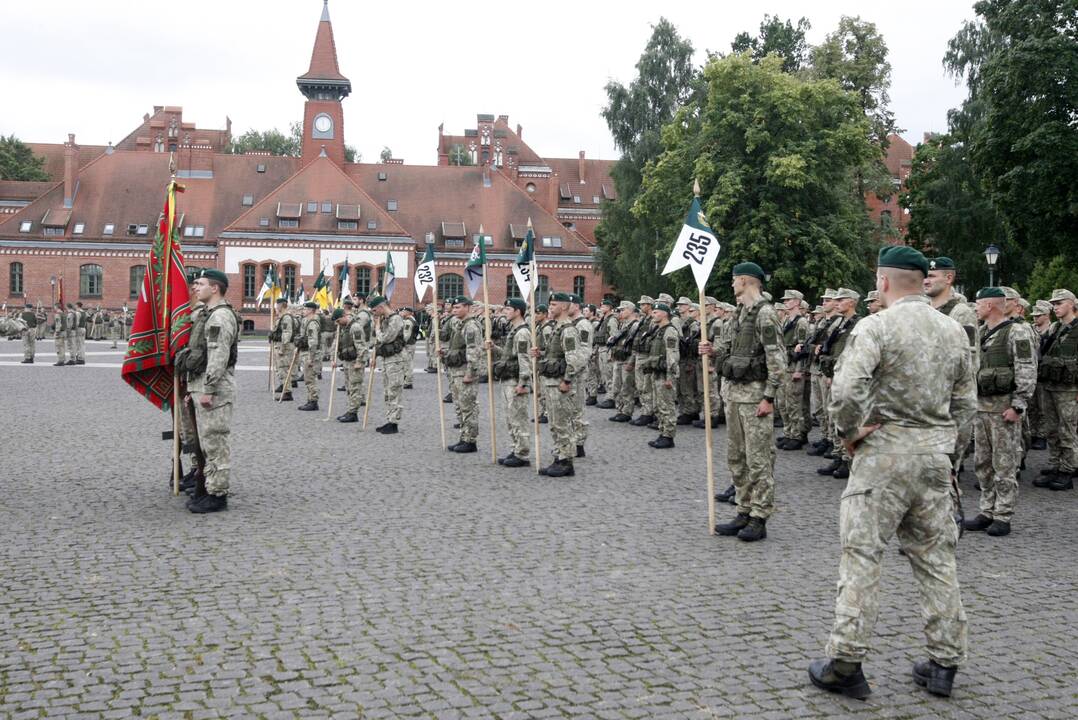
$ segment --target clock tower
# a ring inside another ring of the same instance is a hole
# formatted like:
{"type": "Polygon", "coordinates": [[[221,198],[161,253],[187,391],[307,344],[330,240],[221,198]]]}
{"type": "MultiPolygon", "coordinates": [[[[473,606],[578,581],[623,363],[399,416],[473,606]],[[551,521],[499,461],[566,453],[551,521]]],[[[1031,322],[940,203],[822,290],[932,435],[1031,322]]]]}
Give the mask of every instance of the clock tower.
{"type": "Polygon", "coordinates": [[[339,70],[332,27],[328,10],[328,0],[324,0],[324,5],[317,32],[309,70],[297,78],[297,86],[306,99],[303,124],[302,162],[305,166],[320,156],[323,146],[327,156],[341,167],[345,163],[343,128],[343,112],[341,101],[351,93],[351,83],[339,70]]]}

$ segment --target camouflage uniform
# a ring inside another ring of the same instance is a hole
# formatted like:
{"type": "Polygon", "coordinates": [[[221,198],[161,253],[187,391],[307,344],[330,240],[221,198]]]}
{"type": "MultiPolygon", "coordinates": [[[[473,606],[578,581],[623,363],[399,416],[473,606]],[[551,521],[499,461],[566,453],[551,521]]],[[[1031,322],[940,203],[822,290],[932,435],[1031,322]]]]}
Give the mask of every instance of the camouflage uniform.
{"type": "Polygon", "coordinates": [[[640,403],[641,416],[654,416],[654,405],[653,384],[650,377],[643,373],[642,361],[646,360],[650,347],[652,324],[651,316],[645,316],[640,319],[633,343],[633,361],[635,390],[640,403]]]}
{"type": "Polygon", "coordinates": [[[981,491],[980,514],[990,519],[1009,523],[1013,514],[1018,488],[1017,477],[1023,453],[1020,422],[1007,422],[1001,414],[1009,408],[1024,412],[1028,407],[1036,385],[1036,363],[1032,341],[1010,321],[1005,321],[993,328],[986,330],[981,341],[981,362],[977,377],[978,391],[978,412],[974,423],[976,472],[981,491]]]}
{"type": "Polygon", "coordinates": [[[475,443],[478,433],[478,409],[476,384],[485,367],[485,357],[483,351],[483,331],[475,317],[468,317],[453,326],[453,333],[449,341],[449,352],[446,359],[449,370],[451,390],[458,422],[460,426],[459,443],[475,443]],[[464,383],[463,379],[467,376],[473,379],[472,383],[464,383]]]}
{"type": "Polygon", "coordinates": [[[308,402],[317,402],[319,398],[318,376],[321,372],[322,352],[321,338],[322,334],[322,323],[320,315],[316,314],[302,320],[301,331],[307,342],[307,349],[301,352],[304,362],[303,375],[308,402]]]}
{"type": "Polygon", "coordinates": [[[653,382],[655,405],[655,415],[658,423],[660,435],[673,439],[675,435],[677,422],[677,401],[680,372],[680,335],[673,325],[669,323],[663,326],[657,326],[651,341],[644,371],[653,382]],[[669,389],[664,385],[668,382],[673,384],[669,389]]]}
{"type": "Polygon", "coordinates": [[[405,338],[405,321],[398,313],[392,313],[381,319],[375,338],[378,353],[382,359],[385,411],[387,423],[399,423],[403,410],[402,395],[406,377],[407,358],[404,352],[405,338]]]}
{"type": "Polygon", "coordinates": [[[403,352],[404,358],[404,369],[405,373],[404,382],[405,385],[412,385],[414,380],[414,361],[417,341],[419,336],[419,331],[418,322],[414,316],[407,318],[402,318],[404,325],[403,333],[405,340],[405,347],[403,352]]]}
{"type": "MultiPolygon", "coordinates": [[[[978,340],[979,326],[975,311],[968,306],[963,296],[955,294],[946,303],[937,308],[940,312],[953,319],[961,325],[967,337],[967,346],[970,352],[973,371],[975,378],[978,370],[979,344],[978,340]]],[[[973,420],[964,426],[959,426],[958,431],[954,469],[957,473],[968,450],[970,442],[973,437],[973,420]]]]}
{"type": "Polygon", "coordinates": [[[633,339],[640,322],[640,318],[631,318],[623,329],[619,331],[620,335],[611,350],[611,355],[613,367],[613,378],[611,390],[614,394],[616,410],[618,414],[633,416],[636,395],[635,382],[635,369],[633,365],[633,354],[632,349],[633,339]]]}
{"type": "Polygon", "coordinates": [[[57,364],[66,364],[67,358],[67,314],[61,309],[55,312],[53,320],[55,346],[57,357],[57,364]]]}
{"type": "Polygon", "coordinates": [[[882,425],[859,444],[840,506],[841,556],[835,621],[826,652],[831,658],[860,664],[866,656],[877,617],[881,556],[892,535],[897,533],[919,587],[929,657],[944,667],[954,667],[966,658],[967,622],[960,595],[955,558],[958,529],[952,515],[950,474],[957,427],[969,423],[977,407],[967,336],[958,325],[933,310],[926,297],[911,295],[858,323],[839,362],[832,387],[830,411],[839,437],[853,437],[864,424],[882,425]]]}
{"type": "MultiPolygon", "coordinates": [[[[575,446],[583,446],[587,440],[589,423],[585,419],[584,411],[586,397],[595,389],[589,390],[587,386],[589,379],[589,367],[593,354],[593,338],[594,332],[592,322],[586,318],[580,316],[571,321],[576,325],[580,348],[580,352],[585,353],[585,364],[576,374],[569,377],[572,384],[571,393],[574,403],[574,411],[572,415],[572,432],[575,446]]],[[[595,387],[598,387],[596,378],[595,387]]]]}
{"type": "Polygon", "coordinates": [[[787,367],[783,374],[783,381],[777,398],[780,413],[783,420],[783,437],[803,440],[807,438],[810,429],[807,418],[803,415],[803,406],[804,386],[808,372],[806,359],[795,361],[794,347],[807,342],[809,331],[808,322],[801,314],[788,319],[783,325],[782,330],[783,341],[787,354],[787,367]],[[794,372],[802,373],[802,379],[794,379],[794,372]]]}
{"type": "Polygon", "coordinates": [[[756,417],[757,406],[764,398],[775,398],[785,367],[785,351],[781,343],[781,331],[776,313],[767,299],[761,296],[751,307],[739,304],[736,316],[719,341],[716,360],[724,379],[724,398],[728,437],[727,462],[736,491],[737,514],[766,520],[774,511],[774,471],[775,451],[772,415],[756,417]]]}
{"type": "Polygon", "coordinates": [[[369,353],[374,339],[373,319],[369,310],[362,308],[354,311],[346,333],[341,334],[341,345],[347,344],[355,354],[354,360],[346,361],[346,383],[348,403],[347,412],[356,414],[359,408],[365,404],[365,385],[370,357],[369,353]]]}
{"type": "Polygon", "coordinates": [[[206,490],[210,495],[228,496],[230,484],[230,431],[236,393],[234,374],[235,350],[238,339],[238,327],[237,316],[228,303],[224,302],[204,312],[204,332],[206,364],[203,372],[189,373],[187,389],[193,400],[199,440],[205,459],[206,490]],[[206,409],[197,401],[200,395],[212,395],[212,408],[206,409]]]}
{"type": "Polygon", "coordinates": [[[572,382],[573,377],[579,377],[587,364],[589,352],[580,340],[576,324],[566,318],[558,322],[548,341],[540,367],[543,371],[543,390],[547,397],[547,409],[556,460],[572,460],[576,454],[576,439],[574,421],[577,405],[572,386],[567,392],[562,392],[559,385],[563,379],[572,382]]]}
{"type": "MultiPolygon", "coordinates": [[[[544,351],[552,336],[556,325],[555,320],[549,319],[540,324],[537,333],[537,338],[540,349],[544,351]]],[[[540,391],[538,401],[540,416],[547,416],[547,398],[545,392],[540,391]]]]}
{"type": "Polygon", "coordinates": [[[503,346],[493,348],[496,359],[495,374],[499,376],[499,366],[504,368],[502,392],[506,407],[506,419],[512,446],[512,454],[521,459],[527,459],[530,454],[529,410],[531,404],[530,393],[518,394],[516,390],[518,386],[530,389],[531,379],[531,361],[530,354],[531,342],[529,325],[522,323],[507,332],[503,346]]]}
{"type": "Polygon", "coordinates": [[[69,307],[65,315],[65,337],[68,359],[68,364],[76,364],[79,358],[78,333],[78,315],[73,307],[69,307]]]}
{"type": "Polygon", "coordinates": [[[1057,332],[1046,344],[1038,371],[1038,381],[1044,385],[1044,408],[1048,430],[1049,467],[1057,470],[1060,475],[1074,475],[1078,470],[1078,371],[1078,319],[1074,319],[1068,326],[1059,321],[1057,332]]]}
{"type": "Polygon", "coordinates": [[[609,312],[598,321],[595,339],[597,350],[600,384],[606,391],[607,396],[612,398],[614,394],[612,388],[613,384],[614,366],[610,359],[611,350],[606,344],[608,340],[617,334],[619,330],[619,322],[614,312],[609,312]]]}
{"type": "MultiPolygon", "coordinates": [[[[701,409],[700,390],[697,385],[700,378],[699,352],[689,353],[688,349],[698,347],[701,334],[701,324],[697,319],[686,318],[682,325],[679,341],[679,367],[677,372],[676,399],[679,413],[691,420],[697,418],[701,409]],[[681,352],[682,346],[687,352],[681,352]]],[[[659,383],[659,376],[654,376],[655,382],[659,383]]],[[[656,388],[656,394],[660,389],[656,388]]]]}
{"type": "Polygon", "coordinates": [[[24,326],[22,337],[24,354],[24,360],[33,362],[36,350],[37,324],[38,323],[37,316],[32,310],[28,309],[21,314],[21,319],[24,326]]]}
{"type": "Polygon", "coordinates": [[[293,361],[295,357],[295,342],[298,325],[297,320],[291,313],[285,312],[277,319],[276,331],[281,335],[277,345],[277,381],[283,393],[290,393],[292,378],[287,375],[291,366],[295,372],[293,361]]]}

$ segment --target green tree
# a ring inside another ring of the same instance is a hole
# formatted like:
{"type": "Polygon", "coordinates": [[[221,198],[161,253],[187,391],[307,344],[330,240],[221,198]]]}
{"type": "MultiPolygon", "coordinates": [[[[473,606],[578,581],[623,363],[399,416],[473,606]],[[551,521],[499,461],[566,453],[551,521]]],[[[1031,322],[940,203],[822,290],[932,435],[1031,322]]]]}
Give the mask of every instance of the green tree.
{"type": "MultiPolygon", "coordinates": [[[[233,139],[227,147],[226,152],[232,154],[244,154],[251,151],[269,152],[273,156],[300,157],[302,153],[303,139],[303,123],[299,121],[291,122],[288,135],[275,128],[270,130],[260,131],[251,129],[233,139]]],[[[361,156],[353,146],[345,145],[345,162],[361,162],[361,156]]]]}
{"type": "Polygon", "coordinates": [[[1052,290],[1059,288],[1071,289],[1073,293],[1078,286],[1078,270],[1072,261],[1062,255],[1057,255],[1049,259],[1038,261],[1034,267],[1027,284],[1026,297],[1032,302],[1038,299],[1046,300],[1051,297],[1052,290]]]}
{"type": "MultiPolygon", "coordinates": [[[[862,199],[852,191],[852,174],[879,151],[869,139],[868,121],[855,94],[842,90],[835,81],[808,79],[782,72],[782,59],[772,54],[755,64],[747,55],[712,59],[703,72],[707,92],[699,104],[683,108],[663,130],[663,154],[647,167],[633,213],[642,225],[657,228],[661,242],[654,255],[665,262],[682,223],[694,177],[700,181],[705,212],[723,247],[710,284],[714,295],[730,298],[729,277],[734,264],[751,258],[772,274],[769,289],[775,294],[794,287],[813,294],[828,286],[868,287],[872,278],[870,267],[874,252],[862,199]]],[[[670,279],[678,293],[693,294],[693,281],[689,273],[679,273],[670,279]]]]}
{"type": "Polygon", "coordinates": [[[782,57],[782,71],[791,73],[801,71],[807,64],[809,49],[805,36],[807,31],[811,29],[811,24],[808,19],[803,17],[798,20],[796,26],[789,20],[783,21],[779,17],[766,14],[760,25],[758,35],[753,36],[746,32],[739,33],[732,43],[732,51],[737,52],[748,52],[755,62],[770,54],[774,53],[782,57]]]}
{"type": "Polygon", "coordinates": [[[0,135],[0,180],[29,181],[46,181],[50,178],[44,169],[44,158],[35,156],[30,147],[18,139],[13,135],[5,137],[0,135]]]}
{"type": "Polygon", "coordinates": [[[448,153],[449,164],[456,166],[471,166],[474,164],[468,151],[463,144],[457,143],[451,146],[448,153]]]}
{"type": "Polygon", "coordinates": [[[380,153],[380,159],[382,163],[385,163],[394,157],[391,149],[385,145],[380,153]]]}
{"type": "Polygon", "coordinates": [[[631,210],[639,191],[644,166],[661,152],[661,129],[698,90],[698,71],[692,62],[693,46],[663,17],[653,28],[652,34],[636,66],[638,76],[627,86],[612,80],[605,89],[609,101],[601,112],[622,155],[611,171],[616,190],[616,200],[604,202],[602,220],[595,232],[599,244],[598,261],[607,281],[626,297],[656,290],[661,284],[655,262],[656,228],[647,226],[632,215],[631,210]]]}

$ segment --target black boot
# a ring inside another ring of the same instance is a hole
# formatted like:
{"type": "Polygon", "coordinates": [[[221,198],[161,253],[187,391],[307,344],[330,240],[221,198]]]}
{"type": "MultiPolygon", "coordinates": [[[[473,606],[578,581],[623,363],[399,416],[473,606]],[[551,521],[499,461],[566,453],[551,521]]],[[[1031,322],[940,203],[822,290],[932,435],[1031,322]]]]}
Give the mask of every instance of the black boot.
{"type": "Polygon", "coordinates": [[[831,474],[837,479],[848,479],[850,474],[849,464],[845,461],[840,461],[839,467],[831,474]]]}
{"type": "Polygon", "coordinates": [[[623,423],[631,421],[632,417],[623,413],[617,413],[609,418],[610,421],[615,422],[623,423]]]}
{"type": "Polygon", "coordinates": [[[1035,450],[1043,450],[1047,449],[1047,443],[1045,438],[1041,437],[1035,437],[1031,439],[1030,449],[1035,450]]]}
{"type": "Polygon", "coordinates": [[[916,684],[926,688],[931,694],[947,697],[951,696],[953,682],[957,671],[956,667],[944,667],[932,660],[921,660],[913,665],[913,679],[916,684]]]}
{"type": "Polygon", "coordinates": [[[963,522],[963,528],[968,531],[976,532],[986,530],[994,521],[982,514],[978,514],[973,520],[967,520],[963,522]]]}
{"type": "Polygon", "coordinates": [[[1034,487],[1043,488],[1049,488],[1058,471],[1058,470],[1051,468],[1045,468],[1041,470],[1039,476],[1030,482],[1034,487]]]}
{"type": "Polygon", "coordinates": [[[280,384],[272,391],[276,394],[280,394],[283,390],[283,386],[284,385],[280,384]]]}
{"type": "Polygon", "coordinates": [[[445,403],[451,403],[453,402],[452,393],[448,393],[444,396],[443,401],[445,403]]]}
{"type": "Polygon", "coordinates": [[[576,474],[571,459],[562,460],[557,458],[549,467],[539,469],[539,474],[544,476],[557,477],[572,476],[576,474]]]}
{"type": "Polygon", "coordinates": [[[513,453],[510,453],[507,457],[503,458],[498,461],[502,466],[513,468],[529,466],[529,462],[517,456],[513,453]]]}
{"type": "Polygon", "coordinates": [[[293,398],[292,393],[288,392],[286,393],[285,393],[281,396],[280,401],[284,402],[288,402],[293,401],[293,398]]]}
{"type": "Polygon", "coordinates": [[[607,398],[597,403],[596,407],[599,409],[614,409],[616,406],[615,402],[609,398],[607,398]]]}
{"type": "Polygon", "coordinates": [[[583,444],[578,444],[576,447],[576,458],[582,458],[586,457],[585,448],[583,444]]]}
{"type": "Polygon", "coordinates": [[[822,456],[833,448],[832,447],[831,442],[825,439],[820,441],[820,443],[807,452],[808,455],[813,456],[822,456]]]}
{"type": "Polygon", "coordinates": [[[383,434],[394,434],[398,433],[398,427],[397,423],[388,422],[383,425],[376,428],[376,432],[383,434]]]}
{"type": "Polygon", "coordinates": [[[303,405],[296,408],[301,411],[317,411],[319,408],[317,401],[310,400],[303,405]]]}
{"type": "Polygon", "coordinates": [[[666,449],[675,447],[673,438],[663,435],[659,435],[659,437],[652,441],[649,441],[649,446],[656,449],[666,449]]]}
{"type": "Polygon", "coordinates": [[[477,452],[477,445],[473,442],[460,442],[450,448],[453,452],[462,453],[472,453],[477,452]]]}
{"type": "Polygon", "coordinates": [[[599,403],[596,396],[590,396],[586,398],[585,403],[586,406],[595,406],[599,403]]]}
{"type": "Polygon", "coordinates": [[[1070,473],[1064,473],[1060,472],[1053,477],[1049,484],[1049,488],[1054,491],[1063,491],[1073,489],[1073,479],[1074,475],[1070,473]]]}
{"type": "Polygon", "coordinates": [[[748,524],[738,532],[737,537],[741,540],[747,542],[753,542],[766,539],[767,535],[766,528],[766,519],[761,518],[751,517],[748,524]]]}
{"type": "Polygon", "coordinates": [[[343,423],[353,423],[358,422],[358,418],[357,413],[349,411],[336,418],[337,421],[343,423]]]}
{"type": "Polygon", "coordinates": [[[822,476],[832,475],[838,469],[841,464],[841,460],[835,459],[830,465],[817,469],[817,473],[822,476]]]}
{"type": "Polygon", "coordinates": [[[807,442],[807,439],[803,438],[786,438],[786,441],[782,447],[783,450],[792,451],[802,449],[807,442]]]}
{"type": "Polygon", "coordinates": [[[698,413],[684,413],[677,416],[676,425],[691,425],[698,417],[698,413]]]}
{"type": "Polygon", "coordinates": [[[203,514],[223,511],[227,510],[227,496],[221,496],[209,494],[196,501],[193,501],[188,507],[189,511],[196,514],[203,514]]]}
{"type": "Polygon", "coordinates": [[[862,671],[860,663],[848,663],[827,659],[818,659],[810,663],[809,672],[811,681],[816,687],[856,699],[863,700],[872,692],[862,671]]]}
{"type": "Polygon", "coordinates": [[[1002,537],[1010,534],[1011,530],[1011,526],[1009,522],[996,519],[992,523],[986,530],[987,535],[995,537],[1002,537]]]}
{"type": "Polygon", "coordinates": [[[735,486],[731,484],[727,489],[715,495],[715,499],[719,502],[725,503],[735,496],[736,492],[735,486]]]}
{"type": "Polygon", "coordinates": [[[657,419],[649,423],[647,426],[649,429],[658,430],[659,428],[659,424],[657,419]]]}
{"type": "Polygon", "coordinates": [[[736,535],[749,524],[750,518],[748,514],[739,513],[733,520],[727,523],[716,525],[715,530],[716,534],[723,536],[732,536],[736,535]]]}

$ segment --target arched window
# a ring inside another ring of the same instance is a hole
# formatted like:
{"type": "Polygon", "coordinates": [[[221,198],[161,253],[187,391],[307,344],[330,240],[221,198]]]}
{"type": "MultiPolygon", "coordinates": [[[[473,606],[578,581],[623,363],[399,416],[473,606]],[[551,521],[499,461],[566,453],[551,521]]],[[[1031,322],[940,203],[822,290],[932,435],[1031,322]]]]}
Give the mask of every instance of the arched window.
{"type": "Polygon", "coordinates": [[[133,300],[138,298],[142,287],[146,269],[146,265],[137,265],[129,267],[129,299],[133,300]]]}
{"type": "Polygon", "coordinates": [[[369,294],[371,290],[371,268],[368,266],[357,266],[355,269],[355,282],[353,292],[360,293],[369,294]]]}
{"type": "Polygon", "coordinates": [[[513,274],[509,274],[506,279],[506,298],[521,298],[522,296],[520,289],[513,274]]]}
{"type": "Polygon", "coordinates": [[[549,279],[547,275],[539,275],[536,290],[536,304],[544,304],[548,302],[550,294],[549,279]]]}
{"type": "Polygon", "coordinates": [[[295,265],[289,264],[282,267],[282,283],[283,291],[286,296],[290,297],[294,295],[296,291],[296,287],[297,269],[295,265]]]}
{"type": "Polygon", "coordinates": [[[256,266],[249,263],[242,266],[242,275],[243,299],[253,299],[257,297],[256,266]]]}
{"type": "Polygon", "coordinates": [[[440,300],[446,300],[464,294],[464,283],[461,275],[451,273],[443,274],[438,277],[438,294],[440,300]]]}
{"type": "Polygon", "coordinates": [[[254,321],[249,319],[243,320],[242,327],[242,333],[250,333],[254,332],[254,321]]]}
{"type": "Polygon", "coordinates": [[[20,262],[11,262],[9,269],[9,295],[21,295],[24,293],[23,278],[23,264],[20,262]]]}
{"type": "Polygon", "coordinates": [[[79,293],[80,297],[101,297],[103,285],[103,270],[100,265],[92,264],[87,264],[80,267],[80,280],[79,293]]]}
{"type": "Polygon", "coordinates": [[[583,300],[585,293],[585,276],[575,276],[573,279],[573,293],[575,294],[583,300]]]}

